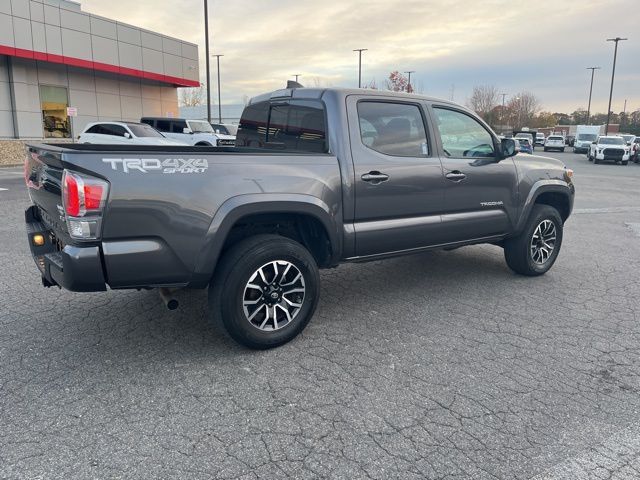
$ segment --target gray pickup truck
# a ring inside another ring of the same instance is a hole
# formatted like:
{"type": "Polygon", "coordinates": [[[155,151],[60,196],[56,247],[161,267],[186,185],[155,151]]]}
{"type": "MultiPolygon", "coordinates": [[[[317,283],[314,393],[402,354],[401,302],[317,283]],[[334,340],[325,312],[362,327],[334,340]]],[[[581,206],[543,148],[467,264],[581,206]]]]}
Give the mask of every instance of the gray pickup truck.
{"type": "Polygon", "coordinates": [[[211,315],[237,342],[252,348],[271,348],[287,342],[303,330],[314,314],[319,298],[319,270],[347,262],[367,261],[433,249],[449,249],[486,242],[503,247],[508,266],[520,275],[542,275],[554,264],[562,244],[563,226],[572,211],[574,195],[572,172],[556,159],[518,155],[513,139],[500,140],[476,114],[451,102],[414,95],[365,90],[293,88],[254,98],[243,112],[235,147],[208,148],[77,145],[30,145],[24,175],[33,204],[26,212],[28,241],[45,286],[59,286],[75,292],[158,287],[167,302],[173,288],[208,288],[211,315]]]}

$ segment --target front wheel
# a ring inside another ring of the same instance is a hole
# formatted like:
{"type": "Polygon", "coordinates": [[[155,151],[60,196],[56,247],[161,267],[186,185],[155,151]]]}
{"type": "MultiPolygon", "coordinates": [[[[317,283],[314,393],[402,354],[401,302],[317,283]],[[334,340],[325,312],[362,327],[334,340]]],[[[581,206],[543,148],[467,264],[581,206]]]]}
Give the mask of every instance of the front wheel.
{"type": "Polygon", "coordinates": [[[527,276],[537,276],[546,273],[555,263],[561,247],[563,236],[563,224],[561,216],[555,208],[547,205],[535,204],[524,229],[520,235],[506,240],[504,249],[507,265],[516,273],[527,276]]]}
{"type": "Polygon", "coordinates": [[[227,251],[216,269],[212,283],[209,288],[209,304],[214,320],[221,323],[228,334],[239,343],[252,349],[266,349],[279,346],[293,339],[307,326],[315,311],[319,297],[319,272],[315,260],[308,250],[296,241],[277,235],[257,235],[241,241],[227,251]]]}

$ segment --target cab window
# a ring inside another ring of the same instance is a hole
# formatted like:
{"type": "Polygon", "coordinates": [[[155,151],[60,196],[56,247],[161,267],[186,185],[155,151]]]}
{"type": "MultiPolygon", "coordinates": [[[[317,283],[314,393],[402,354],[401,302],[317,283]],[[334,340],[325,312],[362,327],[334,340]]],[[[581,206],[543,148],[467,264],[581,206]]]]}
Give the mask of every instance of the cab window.
{"type": "Polygon", "coordinates": [[[447,157],[455,158],[474,157],[495,157],[494,137],[476,120],[467,114],[458,111],[442,108],[434,107],[434,111],[439,131],[444,152],[447,157]]]}
{"type": "Polygon", "coordinates": [[[236,145],[241,146],[290,150],[302,152],[327,153],[325,114],[323,102],[310,100],[290,100],[288,101],[262,102],[250,105],[243,112],[236,138],[236,145]]]}
{"type": "Polygon", "coordinates": [[[417,157],[429,154],[425,125],[419,106],[413,104],[375,101],[360,101],[357,107],[361,141],[366,147],[383,154],[391,156],[417,157]]]}

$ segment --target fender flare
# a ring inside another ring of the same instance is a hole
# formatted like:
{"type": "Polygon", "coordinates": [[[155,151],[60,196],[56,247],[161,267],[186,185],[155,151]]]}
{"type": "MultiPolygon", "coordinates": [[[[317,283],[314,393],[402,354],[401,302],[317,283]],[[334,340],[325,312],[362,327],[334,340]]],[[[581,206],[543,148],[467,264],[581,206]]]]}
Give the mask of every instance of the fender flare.
{"type": "Polygon", "coordinates": [[[342,252],[342,238],[339,232],[340,220],[342,215],[337,206],[333,210],[318,198],[309,195],[299,194],[267,194],[261,193],[235,196],[224,202],[216,212],[207,231],[203,245],[198,255],[191,284],[195,287],[207,285],[213,274],[223,247],[229,233],[238,220],[249,215],[272,213],[302,214],[311,216],[321,222],[327,232],[332,250],[332,263],[337,262],[342,252]]]}
{"type": "Polygon", "coordinates": [[[526,222],[537,199],[541,194],[550,192],[557,193],[566,196],[569,203],[569,213],[570,215],[573,208],[573,190],[564,181],[555,179],[547,179],[545,180],[540,180],[534,183],[525,201],[515,229],[516,234],[519,234],[523,229],[526,222]]]}

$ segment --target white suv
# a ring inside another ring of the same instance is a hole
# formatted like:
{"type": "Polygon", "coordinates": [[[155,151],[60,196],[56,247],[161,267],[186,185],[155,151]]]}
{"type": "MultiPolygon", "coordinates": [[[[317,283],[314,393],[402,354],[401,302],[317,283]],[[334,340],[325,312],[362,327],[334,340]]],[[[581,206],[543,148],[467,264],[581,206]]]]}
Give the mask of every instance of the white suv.
{"type": "Polygon", "coordinates": [[[167,136],[193,146],[235,146],[235,136],[216,133],[212,127],[207,121],[201,120],[194,120],[174,118],[143,117],[140,122],[150,125],[167,136]]]}
{"type": "Polygon", "coordinates": [[[132,145],[140,145],[183,146],[188,144],[167,138],[159,132],[147,124],[128,122],[96,122],[87,124],[84,130],[78,137],[78,142],[86,144],[109,144],[132,145]]]}
{"type": "Polygon", "coordinates": [[[596,164],[607,160],[624,165],[627,165],[630,157],[630,147],[626,145],[626,144],[622,136],[599,136],[596,142],[594,142],[590,145],[590,149],[587,155],[589,161],[593,161],[596,164]]]}
{"type": "Polygon", "coordinates": [[[544,143],[544,151],[546,152],[552,150],[558,150],[564,152],[565,150],[565,140],[563,136],[557,135],[551,135],[547,137],[544,143]]]}

